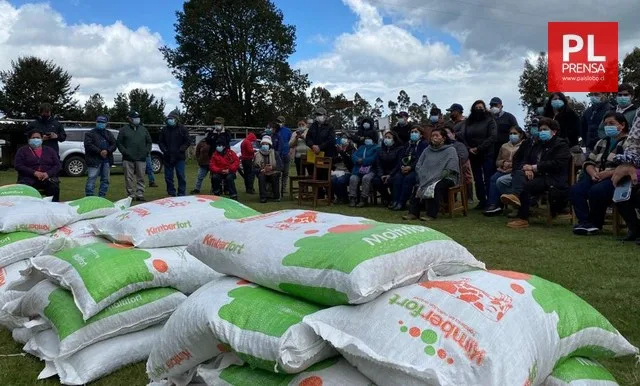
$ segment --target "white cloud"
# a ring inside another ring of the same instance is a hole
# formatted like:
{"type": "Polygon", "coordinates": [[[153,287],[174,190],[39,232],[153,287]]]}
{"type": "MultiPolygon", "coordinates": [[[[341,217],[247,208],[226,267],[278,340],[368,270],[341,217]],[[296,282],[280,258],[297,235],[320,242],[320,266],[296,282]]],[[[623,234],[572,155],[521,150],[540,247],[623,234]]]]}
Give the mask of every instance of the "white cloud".
{"type": "Polygon", "coordinates": [[[72,75],[74,84],[80,84],[79,98],[82,102],[95,93],[100,93],[108,104],[112,104],[113,99],[118,92],[127,92],[136,87],[146,88],[158,97],[163,97],[167,103],[167,110],[173,109],[179,102],[180,86],[171,73],[158,49],[163,43],[161,36],[144,27],[133,30],[118,21],[110,25],[88,24],[66,25],[64,18],[47,4],[27,4],[17,8],[4,0],[0,0],[0,69],[9,69],[11,61],[21,56],[31,55],[51,60],[62,67],[72,75]]]}

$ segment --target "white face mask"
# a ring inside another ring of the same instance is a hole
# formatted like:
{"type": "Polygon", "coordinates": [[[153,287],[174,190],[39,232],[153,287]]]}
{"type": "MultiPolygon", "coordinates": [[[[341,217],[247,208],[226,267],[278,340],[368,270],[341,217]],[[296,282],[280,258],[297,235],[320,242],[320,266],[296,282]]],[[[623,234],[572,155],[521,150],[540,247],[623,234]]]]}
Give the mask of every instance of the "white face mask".
{"type": "Polygon", "coordinates": [[[132,118],[132,124],[135,125],[139,125],[140,123],[140,118],[132,118]]]}
{"type": "Polygon", "coordinates": [[[214,127],[215,131],[219,132],[222,131],[222,125],[215,125],[214,127]]]}
{"type": "Polygon", "coordinates": [[[493,114],[496,115],[501,112],[500,108],[496,107],[491,107],[491,109],[490,109],[493,114]]]}
{"type": "Polygon", "coordinates": [[[364,123],[363,124],[363,128],[366,130],[370,129],[371,126],[370,123],[366,122],[364,123]]]}
{"type": "Polygon", "coordinates": [[[323,115],[318,115],[316,118],[317,122],[320,123],[324,123],[326,119],[327,118],[323,115]]]}

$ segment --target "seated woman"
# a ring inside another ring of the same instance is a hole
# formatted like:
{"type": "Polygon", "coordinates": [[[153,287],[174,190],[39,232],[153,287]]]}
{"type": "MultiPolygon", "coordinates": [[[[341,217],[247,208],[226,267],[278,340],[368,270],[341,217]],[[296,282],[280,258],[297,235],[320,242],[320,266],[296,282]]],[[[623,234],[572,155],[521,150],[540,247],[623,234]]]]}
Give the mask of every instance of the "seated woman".
{"type": "Polygon", "coordinates": [[[276,202],[280,202],[280,183],[283,167],[283,163],[281,157],[272,147],[272,141],[270,136],[264,136],[261,140],[261,147],[255,154],[253,163],[254,167],[254,172],[258,179],[260,202],[266,204],[268,195],[267,190],[267,186],[270,182],[272,189],[272,197],[276,202]]]}
{"type": "Polygon", "coordinates": [[[28,145],[20,147],[17,151],[14,162],[15,168],[18,173],[17,183],[31,186],[39,190],[44,190],[45,196],[52,196],[52,202],[59,202],[59,181],[58,177],[61,170],[61,164],[58,154],[53,148],[48,146],[42,147],[43,140],[41,131],[33,130],[28,134],[28,145]]]}
{"type": "Polygon", "coordinates": [[[240,162],[238,157],[235,152],[230,149],[228,143],[224,137],[219,137],[215,143],[216,145],[215,150],[210,160],[210,165],[212,189],[214,195],[222,195],[222,184],[224,180],[226,187],[226,191],[228,191],[231,199],[237,200],[237,192],[235,184],[236,174],[239,168],[240,162]]]}
{"type": "Polygon", "coordinates": [[[465,144],[457,138],[454,128],[448,126],[444,126],[449,140],[456,150],[461,164],[461,178],[467,193],[467,199],[469,204],[473,204],[473,175],[469,158],[469,150],[465,144]]]}
{"type": "Polygon", "coordinates": [[[410,213],[402,218],[406,220],[414,220],[420,218],[421,221],[430,221],[436,219],[439,211],[442,198],[445,196],[449,188],[458,184],[460,175],[459,160],[458,155],[454,147],[448,143],[447,135],[445,130],[441,128],[433,128],[431,136],[431,143],[424,151],[417,162],[416,166],[418,186],[416,194],[411,199],[410,213]],[[420,210],[422,203],[426,203],[427,209],[427,217],[420,217],[420,210]]]}
{"type": "MultiPolygon", "coordinates": [[[[621,239],[623,241],[635,241],[637,245],[640,245],[640,235],[639,222],[637,210],[640,210],[640,185],[634,185],[631,196],[629,200],[615,203],[618,212],[625,222],[627,226],[628,232],[627,236],[621,239]]],[[[637,178],[640,180],[640,169],[636,169],[637,178]]]]}
{"type": "Polygon", "coordinates": [[[346,137],[341,137],[336,147],[337,151],[337,155],[333,158],[332,165],[331,190],[335,197],[334,200],[334,204],[344,203],[348,202],[348,186],[350,181],[351,173],[353,166],[352,156],[356,149],[352,141],[346,137]]]}
{"type": "Polygon", "coordinates": [[[376,175],[374,179],[374,186],[381,196],[383,205],[388,206],[391,202],[391,190],[395,169],[399,161],[400,152],[404,149],[396,133],[392,131],[387,131],[384,135],[383,142],[380,149],[376,163],[376,175]]]}
{"type": "Polygon", "coordinates": [[[374,167],[377,159],[380,148],[374,140],[377,135],[370,132],[365,132],[363,137],[364,139],[363,143],[352,156],[352,160],[354,164],[349,184],[349,206],[362,208],[366,206],[368,202],[368,198],[371,191],[372,183],[375,173],[374,167]],[[360,194],[358,203],[358,188],[362,181],[362,188],[360,194]]]}
{"type": "Polygon", "coordinates": [[[420,156],[423,149],[427,147],[427,142],[422,139],[422,128],[418,127],[413,127],[410,132],[410,139],[408,143],[404,145],[404,149],[400,153],[399,161],[394,171],[393,190],[393,201],[388,207],[395,211],[402,211],[406,209],[406,204],[416,184],[417,175],[416,174],[416,164],[420,156]]]}
{"type": "Polygon", "coordinates": [[[519,126],[515,126],[510,129],[509,137],[509,141],[500,147],[499,154],[496,162],[497,172],[491,177],[488,196],[487,208],[484,212],[484,216],[492,216],[500,214],[503,210],[500,203],[500,199],[501,193],[499,189],[497,181],[502,177],[506,175],[510,175],[512,171],[513,161],[514,154],[518,151],[525,138],[525,133],[519,126]]]}
{"type": "Polygon", "coordinates": [[[615,156],[624,154],[625,144],[629,130],[629,125],[623,113],[610,112],[605,115],[604,120],[606,138],[599,140],[583,165],[583,173],[580,179],[570,190],[570,200],[573,206],[578,222],[574,227],[573,232],[577,235],[591,235],[596,234],[603,228],[607,207],[612,204],[612,199],[615,189],[611,178],[615,169],[620,164],[615,160],[615,156]]]}

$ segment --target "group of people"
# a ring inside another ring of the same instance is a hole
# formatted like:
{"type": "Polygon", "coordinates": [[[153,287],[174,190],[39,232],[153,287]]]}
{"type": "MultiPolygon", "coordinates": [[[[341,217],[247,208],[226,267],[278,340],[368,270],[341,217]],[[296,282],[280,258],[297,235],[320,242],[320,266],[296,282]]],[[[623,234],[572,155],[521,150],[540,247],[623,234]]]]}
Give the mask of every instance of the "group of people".
{"type": "MultiPolygon", "coordinates": [[[[237,199],[236,174],[242,174],[247,194],[254,194],[257,179],[260,202],[280,201],[287,187],[292,159],[297,174],[330,181],[331,189],[320,191],[335,203],[357,208],[369,206],[371,194],[379,194],[384,205],[393,211],[406,211],[405,220],[431,221],[437,218],[449,188],[461,185],[470,199],[475,195],[478,209],[488,216],[496,216],[511,208],[509,228],[528,228],[531,207],[546,201],[553,217],[569,217],[572,205],[577,222],[572,231],[579,235],[592,235],[601,232],[617,184],[629,178],[634,184],[630,199],[616,204],[630,231],[625,240],[637,240],[640,236],[636,211],[640,206],[640,193],[636,185],[640,163],[640,119],[632,85],[620,84],[614,108],[603,94],[590,93],[591,105],[579,118],[563,93],[554,93],[542,104],[536,107],[536,114],[526,132],[519,126],[515,116],[505,111],[500,97],[491,98],[488,107],[482,99],[474,102],[467,117],[461,104],[453,103],[448,110],[447,118],[438,107],[430,110],[428,125],[413,125],[405,111],[397,114],[397,125],[382,134],[371,117],[360,118],[356,132],[337,135],[324,108],[317,108],[309,119],[298,121],[295,131],[286,127],[286,118],[279,116],[260,133],[250,132],[240,145],[240,157],[230,148],[231,134],[225,128],[223,118],[219,116],[195,149],[199,169],[192,194],[199,194],[205,178],[210,175],[212,193],[237,199]],[[332,170],[318,170],[306,159],[311,155],[331,158],[332,170]],[[574,161],[581,155],[585,158],[576,183],[571,185],[574,161]],[[585,155],[579,143],[580,136],[586,149],[585,155]]],[[[127,195],[143,202],[151,138],[134,110],[116,138],[107,129],[108,119],[104,116],[97,117],[95,128],[84,137],[88,175],[86,194],[92,196],[97,176],[101,177],[99,195],[106,195],[114,150],[122,152],[127,195]]],[[[28,145],[18,150],[15,163],[19,182],[37,187],[58,200],[60,163],[57,150],[58,143],[65,140],[64,128],[51,117],[51,106],[43,105],[41,116],[28,126],[28,145]]],[[[186,194],[185,162],[187,149],[191,144],[188,131],[179,121],[178,112],[171,112],[161,130],[159,144],[163,157],[167,195],[181,196],[186,194]]]]}

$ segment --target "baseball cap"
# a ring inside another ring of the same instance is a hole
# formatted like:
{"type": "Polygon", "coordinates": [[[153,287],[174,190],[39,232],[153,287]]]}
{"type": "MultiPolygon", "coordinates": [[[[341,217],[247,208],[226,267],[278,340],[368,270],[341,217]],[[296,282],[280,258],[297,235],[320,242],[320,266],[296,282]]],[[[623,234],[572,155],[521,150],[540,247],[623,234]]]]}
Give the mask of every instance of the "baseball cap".
{"type": "Polygon", "coordinates": [[[399,117],[403,117],[405,118],[409,117],[409,114],[407,112],[403,111],[401,112],[400,112],[395,116],[399,117]]]}
{"type": "Polygon", "coordinates": [[[220,117],[216,117],[214,121],[214,123],[224,124],[224,118],[220,117]]]}
{"type": "Polygon", "coordinates": [[[462,105],[457,103],[455,103],[451,105],[451,107],[446,110],[450,112],[455,111],[459,111],[461,114],[464,110],[464,109],[462,105]]]}
{"type": "Polygon", "coordinates": [[[98,116],[96,120],[97,123],[108,123],[108,118],[106,116],[102,115],[100,116],[98,116]]]}
{"type": "Polygon", "coordinates": [[[131,118],[140,118],[140,114],[136,111],[132,110],[128,113],[128,117],[131,118]]]}
{"type": "Polygon", "coordinates": [[[327,110],[321,107],[316,108],[314,115],[327,115],[327,110]]]}
{"type": "Polygon", "coordinates": [[[283,116],[279,116],[276,118],[276,122],[278,123],[282,123],[281,124],[286,122],[286,120],[283,116]]]}
{"type": "Polygon", "coordinates": [[[498,97],[493,97],[490,101],[490,105],[498,104],[502,104],[502,100],[498,97]]]}

